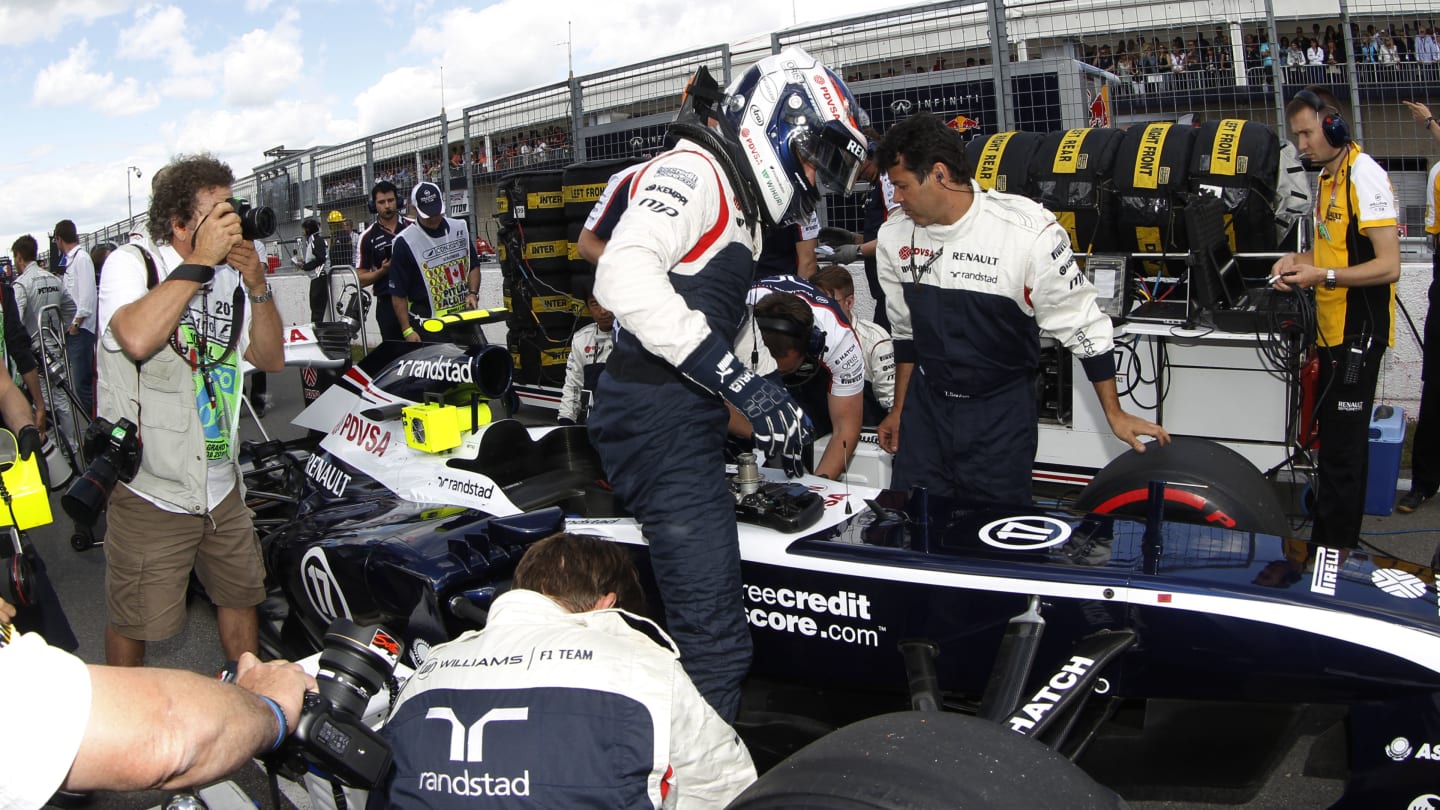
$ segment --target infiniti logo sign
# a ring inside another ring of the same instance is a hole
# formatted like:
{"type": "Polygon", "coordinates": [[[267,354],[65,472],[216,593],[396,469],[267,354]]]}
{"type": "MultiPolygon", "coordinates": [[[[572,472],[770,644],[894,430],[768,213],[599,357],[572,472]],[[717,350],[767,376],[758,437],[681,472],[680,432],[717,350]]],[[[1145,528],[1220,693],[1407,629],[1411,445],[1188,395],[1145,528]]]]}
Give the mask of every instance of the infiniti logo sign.
{"type": "Polygon", "coordinates": [[[897,99],[890,104],[891,108],[893,112],[899,115],[909,115],[912,111],[914,106],[912,101],[908,99],[897,99]]]}
{"type": "Polygon", "coordinates": [[[1048,516],[1024,516],[995,520],[982,527],[979,533],[980,539],[989,546],[1006,550],[1038,550],[1061,545],[1070,538],[1072,530],[1068,523],[1048,516]]]}

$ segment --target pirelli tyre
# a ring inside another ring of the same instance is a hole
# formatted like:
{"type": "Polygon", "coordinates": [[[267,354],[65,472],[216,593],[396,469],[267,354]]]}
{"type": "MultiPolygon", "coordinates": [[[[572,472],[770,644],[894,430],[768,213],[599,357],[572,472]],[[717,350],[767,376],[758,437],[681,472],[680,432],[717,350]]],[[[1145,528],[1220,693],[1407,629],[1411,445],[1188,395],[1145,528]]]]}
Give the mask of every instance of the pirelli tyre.
{"type": "Polygon", "coordinates": [[[613,175],[636,162],[633,158],[622,158],[581,162],[568,165],[563,171],[562,190],[565,218],[568,223],[583,225],[593,207],[613,175]]]}
{"type": "Polygon", "coordinates": [[[511,241],[512,251],[519,252],[515,259],[530,273],[549,273],[570,272],[569,243],[566,226],[562,223],[558,224],[540,225],[528,224],[520,229],[520,239],[511,241]]]}
{"type": "Polygon", "coordinates": [[[576,326],[576,320],[585,310],[584,302],[577,299],[571,294],[571,277],[567,272],[523,277],[501,284],[506,307],[510,312],[507,322],[514,328],[537,328],[554,333],[570,333],[576,326]]]}
{"type": "Polygon", "coordinates": [[[583,222],[573,222],[567,223],[567,232],[569,269],[572,274],[593,274],[595,269],[593,265],[582,258],[579,252],[579,240],[583,230],[583,222]]]}
{"type": "Polygon", "coordinates": [[[1143,454],[1129,450],[1102,469],[1076,499],[1075,507],[1086,512],[1144,519],[1147,513],[1148,492],[1151,481],[1165,482],[1165,520],[1285,536],[1290,532],[1282,501],[1271,484],[1244,456],[1215,442],[1195,437],[1174,437],[1165,448],[1151,442],[1143,454]]]}
{"type": "Polygon", "coordinates": [[[1021,195],[1034,199],[1037,195],[1032,169],[1032,158],[1041,151],[1046,136],[1039,133],[1016,131],[995,133],[987,138],[972,139],[967,146],[967,155],[974,169],[973,176],[982,188],[1021,195]]]}
{"type": "Polygon", "coordinates": [[[1184,228],[1184,193],[1188,191],[1190,157],[1195,139],[1194,128],[1167,122],[1134,125],[1126,131],[1118,150],[1113,172],[1118,204],[1117,235],[1121,251],[1143,253],[1186,252],[1189,248],[1184,228]]]}
{"type": "Polygon", "coordinates": [[[1125,133],[1115,129],[1080,128],[1049,133],[1045,138],[1038,153],[1031,158],[1031,171],[1036,185],[1037,201],[1052,211],[1071,237],[1073,248],[1078,252],[1102,252],[1116,250],[1115,211],[1116,201],[1113,174],[1115,158],[1125,133]]]}
{"type": "MultiPolygon", "coordinates": [[[[562,190],[562,172],[558,170],[521,172],[509,175],[502,179],[497,186],[497,193],[506,195],[506,214],[511,222],[502,221],[502,225],[517,223],[523,226],[562,224],[565,220],[565,214],[562,190]]],[[[501,200],[497,197],[497,212],[501,200]]]]}
{"type": "Polygon", "coordinates": [[[515,381],[523,384],[552,386],[557,387],[563,385],[570,346],[571,332],[542,330],[535,328],[510,328],[507,341],[515,366],[515,381]]]}
{"type": "Polygon", "coordinates": [[[1072,810],[1111,810],[1127,806],[1115,793],[1097,783],[1076,765],[1043,744],[1016,733],[1002,724],[953,712],[910,711],[877,716],[851,724],[813,742],[773,767],[727,806],[732,810],[790,810],[794,808],[861,810],[904,807],[913,810],[951,810],[955,808],[985,808],[1013,810],[1063,806],[1072,810]]]}

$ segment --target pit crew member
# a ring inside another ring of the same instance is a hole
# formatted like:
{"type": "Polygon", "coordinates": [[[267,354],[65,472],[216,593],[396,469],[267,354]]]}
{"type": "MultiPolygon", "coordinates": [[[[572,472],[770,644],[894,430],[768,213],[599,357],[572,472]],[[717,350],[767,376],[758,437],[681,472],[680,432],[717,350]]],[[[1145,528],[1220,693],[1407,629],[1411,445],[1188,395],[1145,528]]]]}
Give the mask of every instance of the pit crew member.
{"type": "Polygon", "coordinates": [[[411,201],[419,218],[397,235],[392,244],[391,269],[392,307],[405,341],[420,342],[422,336],[415,330],[418,320],[477,308],[480,285],[479,257],[465,221],[444,216],[445,204],[439,185],[422,181],[412,190],[411,201]]]}
{"type": "Polygon", "coordinates": [[[364,230],[359,240],[357,273],[362,286],[371,286],[376,300],[376,319],[383,340],[404,340],[392,300],[392,290],[389,279],[392,246],[395,236],[413,222],[399,213],[398,191],[391,181],[381,180],[373,186],[370,194],[371,204],[377,219],[364,230]]]}
{"type": "Polygon", "coordinates": [[[538,807],[722,808],[756,778],[750,755],[735,733],[702,698],[680,664],[673,643],[653,624],[628,610],[644,609],[637,572],[625,546],[593,537],[559,533],[527,549],[515,572],[513,588],[495,600],[486,627],[434,648],[416,675],[408,680],[381,732],[391,743],[396,763],[387,790],[372,790],[370,806],[390,808],[464,808],[493,796],[527,800],[538,807]],[[464,783],[465,793],[446,789],[464,783]]]}
{"type": "Polygon", "coordinates": [[[1111,321],[1095,306],[1096,291],[1075,266],[1068,237],[1051,212],[1023,197],[983,190],[972,180],[962,137],[935,117],[922,113],[899,122],[884,135],[876,161],[888,175],[906,218],[892,217],[880,230],[876,257],[894,337],[896,384],[894,407],[878,428],[880,447],[896,454],[891,487],[902,491],[919,484],[942,496],[1016,504],[1031,503],[1031,470],[1039,438],[1033,381],[1037,375],[1040,333],[1052,335],[1081,360],[1116,437],[1143,453],[1142,434],[1168,443],[1165,429],[1122,410],[1115,387],[1111,321]]]}
{"type": "MultiPolygon", "coordinates": [[[[584,424],[593,405],[593,393],[613,347],[614,315],[598,303],[591,289],[575,289],[573,294],[584,299],[594,322],[576,331],[571,341],[571,350],[567,360],[566,374],[556,421],[562,425],[584,424]]],[[[584,282],[576,282],[577,287],[584,282]]]]}
{"type": "Polygon", "coordinates": [[[893,341],[888,331],[873,321],[856,317],[854,312],[855,290],[854,278],[846,267],[836,264],[821,268],[811,280],[814,285],[828,296],[839,303],[862,347],[865,367],[865,408],[863,425],[877,426],[894,404],[895,368],[893,341]]]}
{"type": "Polygon", "coordinates": [[[1320,361],[1319,388],[1321,395],[1316,414],[1320,444],[1312,542],[1351,549],[1359,545],[1368,474],[1369,426],[1374,396],[1386,347],[1393,343],[1394,287],[1401,269],[1395,196],[1387,173],[1351,139],[1337,99],[1323,89],[1312,87],[1298,92],[1286,106],[1287,121],[1303,158],[1322,167],[1316,199],[1314,250],[1286,255],[1273,264],[1272,275],[1276,289],[1315,289],[1318,324],[1316,347],[1320,361]]]}

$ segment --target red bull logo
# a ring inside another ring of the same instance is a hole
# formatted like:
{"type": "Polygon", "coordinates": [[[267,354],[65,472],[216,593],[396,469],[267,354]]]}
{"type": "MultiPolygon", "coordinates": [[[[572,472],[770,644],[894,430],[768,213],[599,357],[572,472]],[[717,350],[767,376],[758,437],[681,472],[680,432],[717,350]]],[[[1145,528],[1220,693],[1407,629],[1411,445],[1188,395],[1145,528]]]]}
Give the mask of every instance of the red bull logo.
{"type": "Polygon", "coordinates": [[[945,124],[950,128],[962,134],[978,130],[981,126],[980,122],[963,114],[959,114],[945,124]]]}

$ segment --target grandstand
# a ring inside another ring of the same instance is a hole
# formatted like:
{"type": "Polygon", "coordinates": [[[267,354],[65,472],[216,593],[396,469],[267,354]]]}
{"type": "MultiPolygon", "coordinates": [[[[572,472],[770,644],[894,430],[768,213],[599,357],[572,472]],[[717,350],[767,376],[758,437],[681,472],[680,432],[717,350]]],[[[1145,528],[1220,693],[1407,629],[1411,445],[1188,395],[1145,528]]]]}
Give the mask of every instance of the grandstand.
{"type": "MultiPolygon", "coordinates": [[[[909,110],[968,118],[978,136],[1009,129],[1043,130],[1091,124],[1117,126],[1158,119],[1197,123],[1222,117],[1247,118],[1278,126],[1285,99],[1305,83],[1325,84],[1352,102],[1351,128],[1394,177],[1408,233],[1421,232],[1423,176],[1435,146],[1398,103],[1401,98],[1424,99],[1440,74],[1440,62],[1426,61],[1421,39],[1439,15],[1434,4],[1232,0],[1178,3],[1047,0],[991,0],[987,3],[943,2],[795,27],[739,43],[725,43],[586,75],[473,105],[456,118],[438,116],[338,145],[272,150],[274,157],[237,182],[237,192],[278,212],[281,243],[296,238],[302,218],[338,209],[354,221],[366,220],[365,191],[378,179],[390,179],[404,190],[424,178],[449,188],[451,213],[471,219],[477,233],[493,236],[494,186],[509,171],[557,168],[575,161],[649,155],[658,149],[687,79],[701,64],[726,81],[734,69],[789,44],[800,44],[841,72],[881,128],[909,110]],[[1320,65],[1288,66],[1281,45],[1303,37],[1331,45],[1320,65]],[[1187,57],[1179,70],[1170,52],[1178,39],[1187,57]],[[1394,44],[1394,62],[1375,45],[1384,37],[1394,44]]],[[[137,224],[124,219],[87,236],[86,244],[122,240],[137,224]]],[[[830,206],[829,219],[844,226],[854,218],[844,200],[830,206]]]]}

